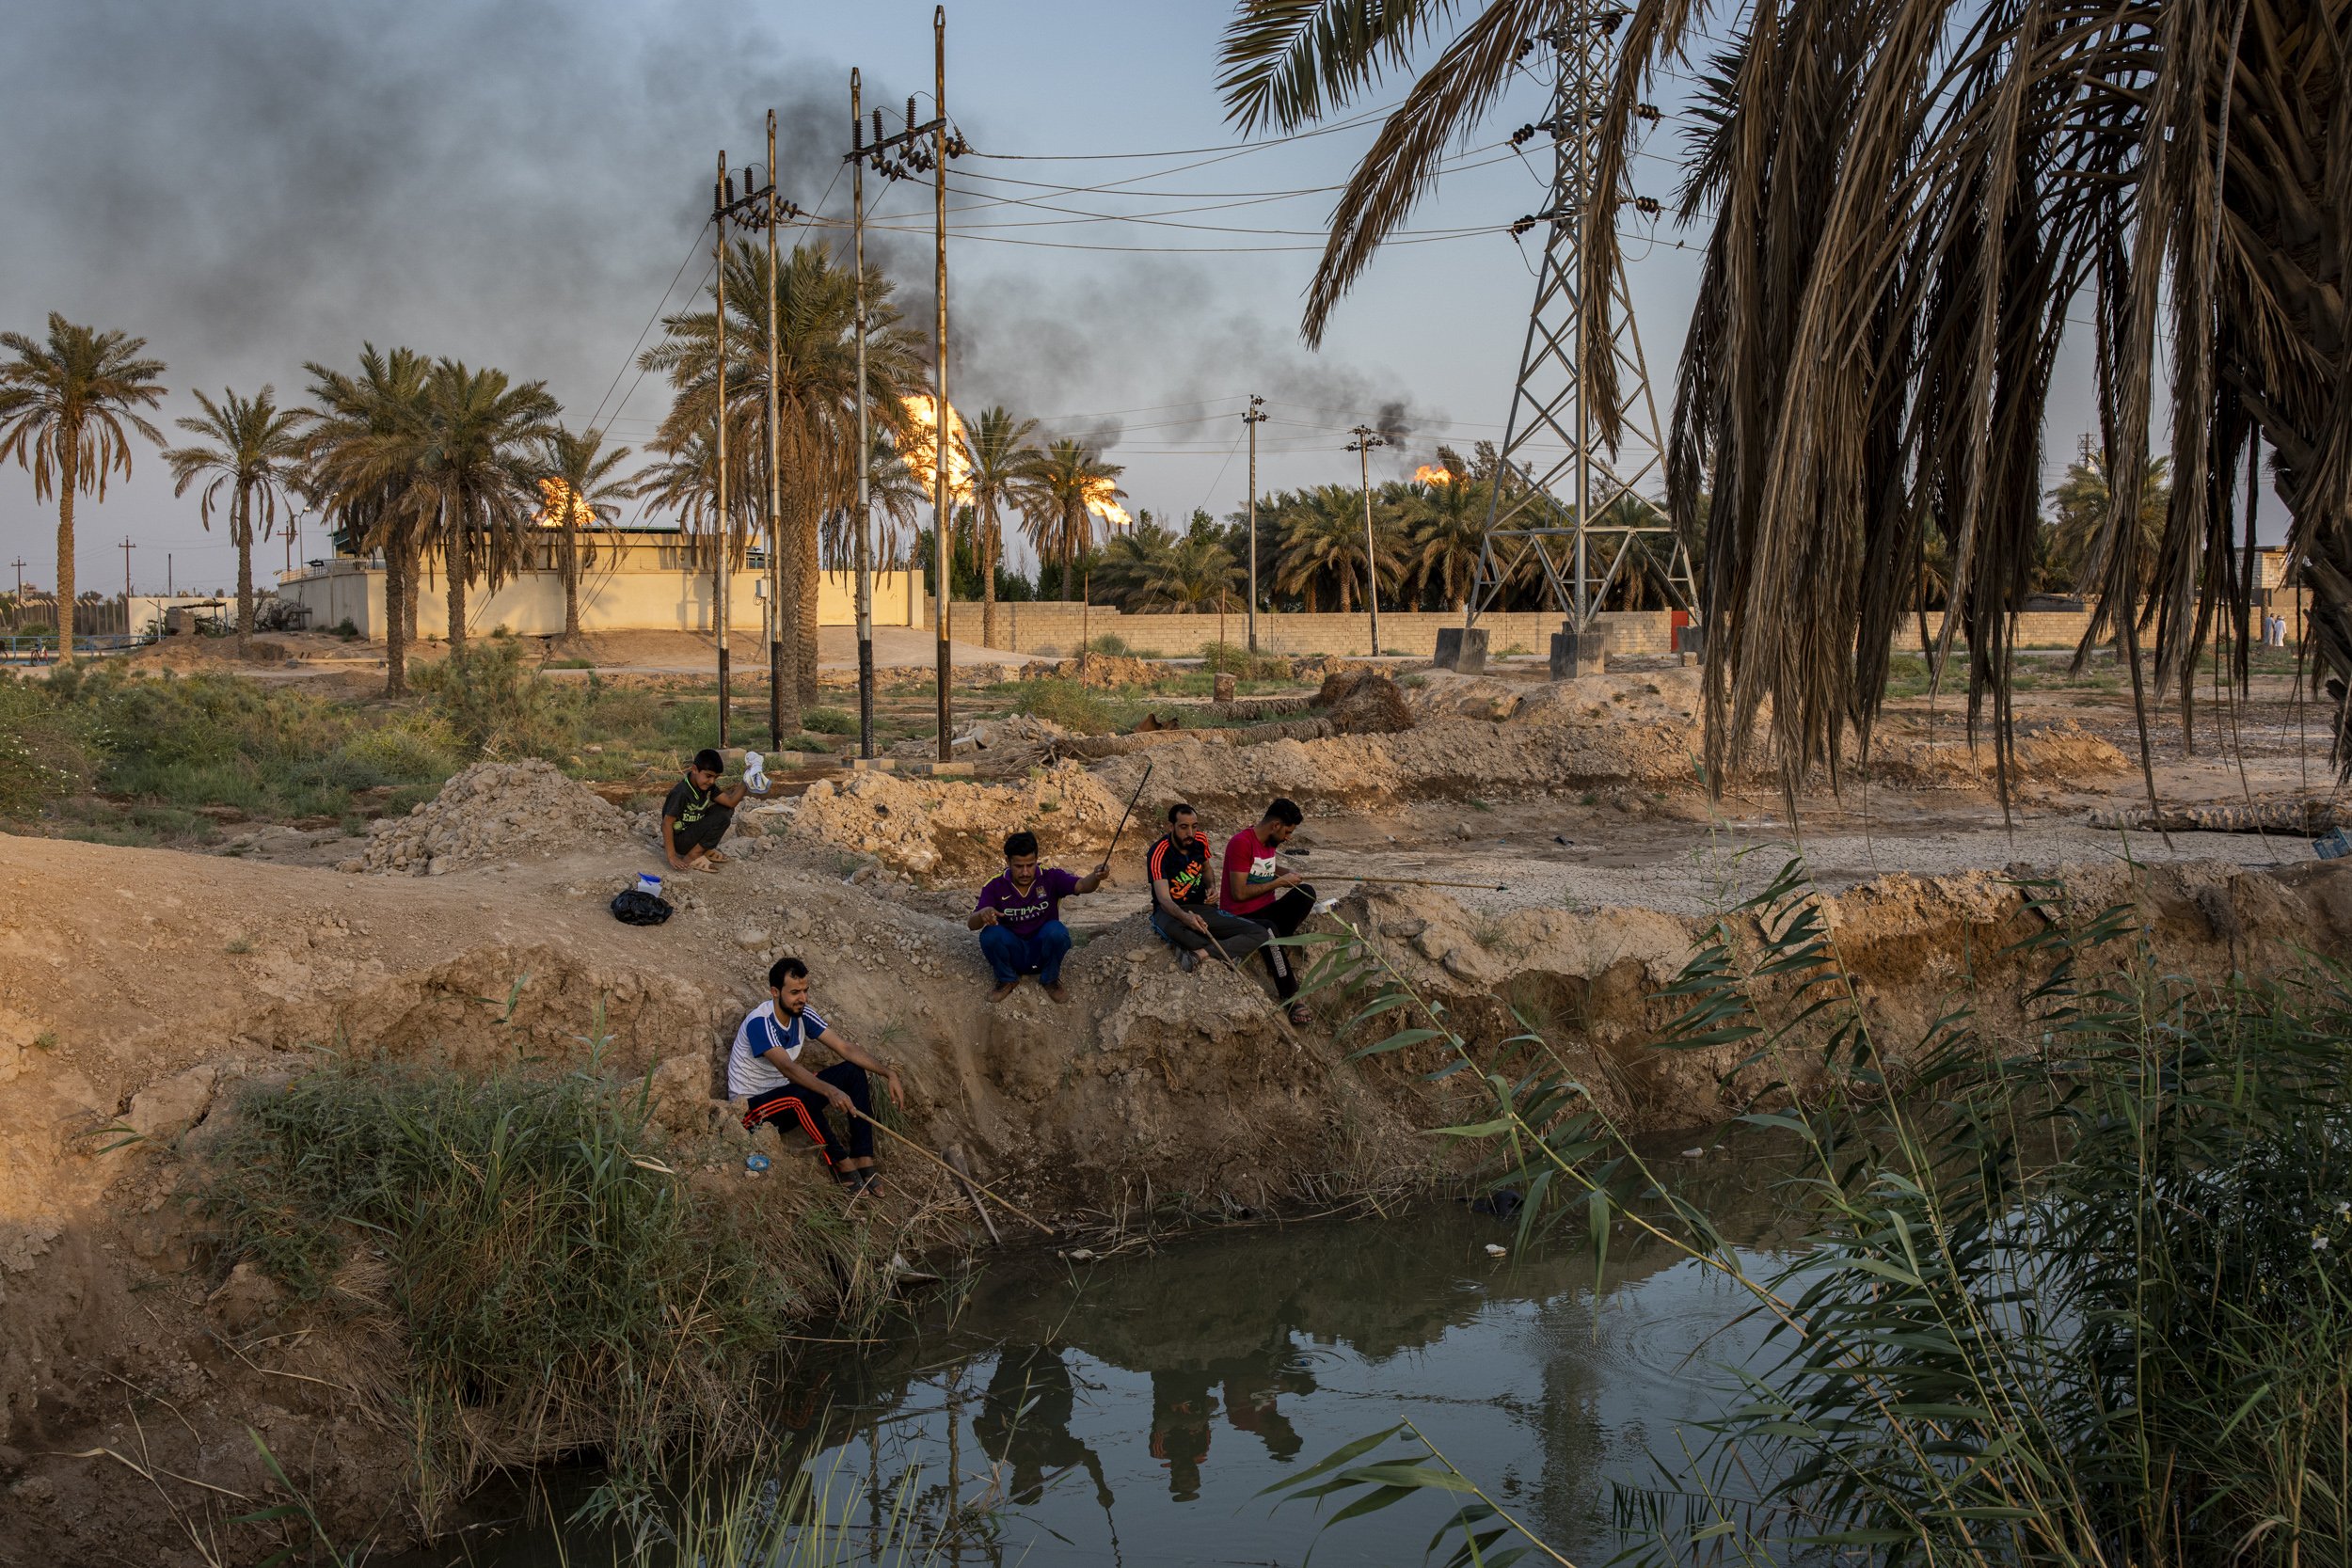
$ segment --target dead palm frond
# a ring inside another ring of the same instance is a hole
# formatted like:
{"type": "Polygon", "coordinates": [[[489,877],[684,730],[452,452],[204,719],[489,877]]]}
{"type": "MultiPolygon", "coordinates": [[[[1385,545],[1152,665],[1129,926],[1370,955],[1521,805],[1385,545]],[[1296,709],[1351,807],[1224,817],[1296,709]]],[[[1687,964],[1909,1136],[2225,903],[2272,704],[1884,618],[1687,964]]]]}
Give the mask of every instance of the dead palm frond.
{"type": "MultiPolygon", "coordinates": [[[[2172,492],[2151,571],[2134,548],[2103,548],[2091,643],[2115,638],[2146,709],[2138,642],[2153,634],[2155,692],[2185,691],[2193,655],[2220,617],[2250,614],[2239,528],[2250,531],[2260,445],[2276,451],[2276,486],[2293,517],[2288,554],[2313,588],[2313,646],[2340,696],[2352,672],[2352,356],[2344,351],[2352,220],[2352,8],[2306,0],[2133,0],[2094,8],[2055,0],[1799,0],[1772,8],[1638,0],[1616,35],[1621,63],[1603,107],[1594,189],[1621,191],[1650,79],[1709,34],[1731,41],[1708,60],[1680,215],[1709,223],[1704,275],[1681,363],[1668,456],[1670,507],[1683,527],[1704,503],[1709,776],[1719,780],[1758,736],[1765,705],[1785,786],[1823,767],[1834,781],[1850,736],[1867,746],[1894,638],[1931,537],[1950,541],[1950,578],[1938,667],[1964,641],[1971,724],[1989,715],[2007,780],[2010,629],[2037,562],[2042,435],[2069,311],[2085,311],[2097,368],[2098,444],[2112,483],[2107,532],[2132,532],[2150,459],[2155,355],[2169,339],[2172,492]]],[[[1437,175],[1438,154],[1507,84],[1518,41],[1594,14],[1581,0],[1489,0],[1409,91],[1343,195],[1306,316],[1309,335],[1437,175]]],[[[1234,50],[1271,51],[1274,5],[1258,0],[1228,32],[1229,103],[1236,117],[1326,114],[1397,58],[1396,30],[1328,28],[1334,59],[1242,81],[1234,50]]],[[[1583,254],[1586,343],[1608,343],[1618,248],[1612,224],[1597,223],[1583,254]]],[[[1593,382],[1605,435],[1614,396],[1593,382]]],[[[1314,52],[1320,35],[1295,30],[1290,49],[1314,52]]]]}

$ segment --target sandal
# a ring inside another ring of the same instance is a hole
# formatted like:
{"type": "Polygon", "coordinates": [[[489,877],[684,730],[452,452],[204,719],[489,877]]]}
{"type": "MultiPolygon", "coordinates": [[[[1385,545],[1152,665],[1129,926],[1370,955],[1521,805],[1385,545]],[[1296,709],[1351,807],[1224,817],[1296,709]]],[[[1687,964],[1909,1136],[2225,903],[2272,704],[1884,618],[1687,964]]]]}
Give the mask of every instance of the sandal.
{"type": "Polygon", "coordinates": [[[1287,1007],[1286,1015],[1290,1022],[1296,1027],[1307,1027],[1312,1023],[1313,1018],[1311,1013],[1304,1003],[1294,1003],[1287,1007]]]}

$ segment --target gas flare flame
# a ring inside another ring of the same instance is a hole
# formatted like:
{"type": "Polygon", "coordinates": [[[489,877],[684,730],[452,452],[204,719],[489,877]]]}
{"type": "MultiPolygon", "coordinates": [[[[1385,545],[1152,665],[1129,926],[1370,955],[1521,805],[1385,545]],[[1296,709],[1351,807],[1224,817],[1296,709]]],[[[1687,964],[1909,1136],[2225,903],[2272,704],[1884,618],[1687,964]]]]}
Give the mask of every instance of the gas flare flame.
{"type": "Polygon", "coordinates": [[[1449,485],[1454,483],[1455,477],[1450,469],[1440,466],[1424,464],[1418,467],[1412,476],[1413,483],[1435,485],[1449,485]]]}
{"type": "Polygon", "coordinates": [[[1114,482],[1106,477],[1089,482],[1083,496],[1083,502],[1089,512],[1110,524],[1115,529],[1132,527],[1132,520],[1129,515],[1114,499],[1119,492],[1114,482]]]}
{"type": "MultiPolygon", "coordinates": [[[[902,406],[914,427],[902,455],[928,493],[935,489],[937,417],[935,400],[929,394],[918,393],[902,396],[902,406]]],[[[972,465],[968,452],[966,428],[962,416],[948,405],[948,490],[951,503],[968,501],[972,496],[972,465]]]]}
{"type": "Polygon", "coordinates": [[[534,519],[536,526],[550,529],[562,528],[567,521],[580,528],[594,528],[598,520],[592,505],[575,493],[565,481],[559,477],[546,476],[538,481],[544,504],[534,519]]]}

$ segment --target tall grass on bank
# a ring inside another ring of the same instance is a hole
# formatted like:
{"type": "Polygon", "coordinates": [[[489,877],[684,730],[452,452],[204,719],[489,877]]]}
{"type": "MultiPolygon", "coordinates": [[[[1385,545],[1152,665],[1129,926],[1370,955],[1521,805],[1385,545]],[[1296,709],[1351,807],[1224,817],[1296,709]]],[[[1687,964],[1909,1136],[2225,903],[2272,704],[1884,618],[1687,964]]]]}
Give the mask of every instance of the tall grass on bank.
{"type": "Polygon", "coordinates": [[[597,1449],[616,1475],[644,1477],[684,1445],[717,1453],[749,1431],[755,1366],[792,1319],[835,1305],[834,1285],[859,1243],[834,1210],[817,1205],[756,1234],[673,1172],[649,1124],[644,1085],[616,1085],[593,1070],[545,1072],[517,1068],[484,1079],[388,1063],[331,1059],[285,1086],[250,1089],[212,1159],[201,1205],[225,1231],[221,1268],[250,1259],[298,1298],[351,1314],[389,1316],[403,1348],[394,1424],[413,1433],[419,1501],[427,1518],[491,1467],[597,1449]]]}
{"type": "MultiPolygon", "coordinates": [[[[1359,1022],[1402,1022],[1362,1054],[1433,1043],[1481,1082],[1487,1115],[1442,1132],[1494,1145],[1506,1180],[1526,1186],[1528,1227],[1583,1217],[1602,1253],[1616,1224],[1633,1225],[1743,1288],[1770,1326],[1766,1353],[1655,1487],[1619,1493],[1628,1560],[1646,1563],[1838,1561],[1994,1565],[2343,1564],[2352,1559],[2352,1302],[2340,1255],[2352,1242],[2352,972],[2315,960],[2290,976],[2201,987],[2164,973],[2122,910],[2075,924],[2056,883],[2019,883],[2039,929],[1995,961],[2040,976],[2018,995],[2026,1028],[2007,1038],[1983,1026],[1967,993],[1905,1051],[1883,1050],[1796,862],[1769,889],[1720,918],[1668,995],[1684,1005],[1664,1046],[1738,1051],[1736,1070],[1794,1091],[1785,1107],[1744,1117],[1796,1140],[1811,1168],[1790,1190],[1809,1234],[1782,1266],[1759,1274],[1652,1170],[1534,1032],[1479,1055],[1357,930],[1331,937],[1316,983],[1359,999],[1359,1022]]],[[[1496,1565],[1550,1549],[1408,1428],[1353,1443],[1285,1487],[1367,1513],[1429,1487],[1470,1496],[1446,1530],[1456,1561],[1496,1565]]]]}

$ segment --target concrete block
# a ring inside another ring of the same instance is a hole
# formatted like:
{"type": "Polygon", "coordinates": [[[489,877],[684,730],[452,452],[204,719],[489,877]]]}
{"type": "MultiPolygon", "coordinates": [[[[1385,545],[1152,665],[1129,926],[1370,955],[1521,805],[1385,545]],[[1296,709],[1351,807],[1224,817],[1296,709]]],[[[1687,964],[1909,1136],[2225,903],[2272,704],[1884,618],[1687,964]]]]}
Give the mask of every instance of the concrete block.
{"type": "Polygon", "coordinates": [[[1489,632],[1486,627],[1441,627],[1437,630],[1434,663],[1438,667],[1466,674],[1480,674],[1485,670],[1488,657],[1489,632]]]}
{"type": "Polygon", "coordinates": [[[1678,651],[1702,661],[1705,657],[1707,629],[1704,625],[1694,622],[1682,627],[1678,634],[1678,651]]]}
{"type": "Polygon", "coordinates": [[[1606,629],[1597,628],[1581,634],[1567,631],[1556,632],[1551,635],[1549,652],[1549,675],[1554,680],[1574,679],[1605,672],[1609,637],[1606,629]]]}

